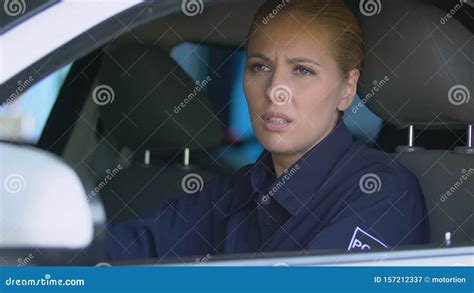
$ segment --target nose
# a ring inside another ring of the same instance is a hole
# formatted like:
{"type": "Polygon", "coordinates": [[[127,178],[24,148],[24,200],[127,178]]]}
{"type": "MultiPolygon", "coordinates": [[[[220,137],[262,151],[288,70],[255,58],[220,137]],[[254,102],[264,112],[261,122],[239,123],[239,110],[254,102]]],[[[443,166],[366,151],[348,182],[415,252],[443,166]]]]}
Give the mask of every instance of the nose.
{"type": "Polygon", "coordinates": [[[275,71],[272,76],[268,86],[265,93],[268,101],[276,105],[283,105],[289,103],[291,103],[293,94],[291,89],[282,73],[275,71]]]}

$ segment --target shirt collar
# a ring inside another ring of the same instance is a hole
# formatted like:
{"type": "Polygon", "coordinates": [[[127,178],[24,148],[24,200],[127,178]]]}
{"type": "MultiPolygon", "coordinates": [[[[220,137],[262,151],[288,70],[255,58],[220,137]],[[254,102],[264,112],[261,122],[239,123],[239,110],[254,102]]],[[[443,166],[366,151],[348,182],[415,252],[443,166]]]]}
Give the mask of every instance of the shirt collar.
{"type": "Polygon", "coordinates": [[[301,158],[291,166],[279,177],[275,178],[273,165],[271,154],[267,151],[262,152],[250,174],[250,185],[251,193],[257,192],[269,194],[270,201],[274,199],[294,216],[299,211],[322,185],[337,162],[343,155],[353,142],[352,136],[343,121],[339,121],[334,130],[319,143],[313,147],[301,158]]]}

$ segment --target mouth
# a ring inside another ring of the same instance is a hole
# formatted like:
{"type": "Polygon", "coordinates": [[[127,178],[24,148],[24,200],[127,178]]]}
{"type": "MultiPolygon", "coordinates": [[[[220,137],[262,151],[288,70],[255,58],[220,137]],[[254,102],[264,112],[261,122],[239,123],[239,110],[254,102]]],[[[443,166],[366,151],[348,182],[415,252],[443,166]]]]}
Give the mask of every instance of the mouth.
{"type": "Polygon", "coordinates": [[[280,112],[272,112],[266,111],[268,112],[263,113],[262,118],[264,122],[264,125],[267,130],[276,132],[285,130],[285,129],[289,127],[293,121],[290,117],[280,112]]]}

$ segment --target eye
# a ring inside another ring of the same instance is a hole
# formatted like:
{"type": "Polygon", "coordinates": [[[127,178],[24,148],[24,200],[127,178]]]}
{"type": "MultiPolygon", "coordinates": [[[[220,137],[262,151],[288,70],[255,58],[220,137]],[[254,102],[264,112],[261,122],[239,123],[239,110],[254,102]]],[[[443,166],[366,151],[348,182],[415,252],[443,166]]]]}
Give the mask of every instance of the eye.
{"type": "Polygon", "coordinates": [[[266,72],[270,71],[270,68],[267,66],[263,64],[254,64],[250,66],[253,71],[256,72],[266,72]]]}
{"type": "Polygon", "coordinates": [[[303,66],[300,66],[296,68],[295,73],[299,75],[310,76],[308,75],[313,75],[315,74],[314,70],[311,69],[303,66]]]}

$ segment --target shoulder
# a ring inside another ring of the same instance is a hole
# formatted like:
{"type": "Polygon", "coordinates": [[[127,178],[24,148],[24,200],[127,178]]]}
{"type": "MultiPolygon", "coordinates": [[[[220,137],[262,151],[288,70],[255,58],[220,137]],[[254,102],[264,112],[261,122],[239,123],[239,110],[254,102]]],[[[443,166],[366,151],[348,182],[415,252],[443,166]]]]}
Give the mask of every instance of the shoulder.
{"type": "Polygon", "coordinates": [[[417,177],[408,169],[398,161],[396,155],[390,154],[365,145],[359,142],[354,142],[339,163],[339,168],[345,169],[351,176],[353,181],[359,181],[360,188],[364,189],[364,184],[369,184],[373,182],[380,184],[380,188],[384,187],[387,192],[404,191],[419,191],[419,183],[417,177]]]}
{"type": "MultiPolygon", "coordinates": [[[[425,209],[425,201],[421,187],[417,178],[413,173],[396,160],[396,156],[381,151],[364,145],[356,141],[348,150],[338,162],[332,172],[332,177],[336,178],[331,187],[332,191],[341,195],[339,199],[343,203],[341,208],[345,208],[348,205],[352,208],[359,211],[372,211],[369,213],[383,214],[389,209],[411,211],[410,215],[416,215],[416,219],[422,214],[425,209]],[[344,174],[342,177],[336,174],[344,174]]],[[[408,220],[409,217],[404,217],[403,220],[408,220]]]]}
{"type": "Polygon", "coordinates": [[[428,238],[425,201],[419,182],[415,175],[397,161],[395,156],[383,152],[366,146],[360,143],[354,143],[335,167],[344,170],[344,177],[336,181],[341,183],[332,185],[341,196],[338,204],[334,204],[334,209],[328,221],[332,226],[337,226],[340,231],[347,229],[346,233],[353,231],[356,226],[376,236],[392,246],[403,244],[410,244],[426,242],[428,238]]]}

